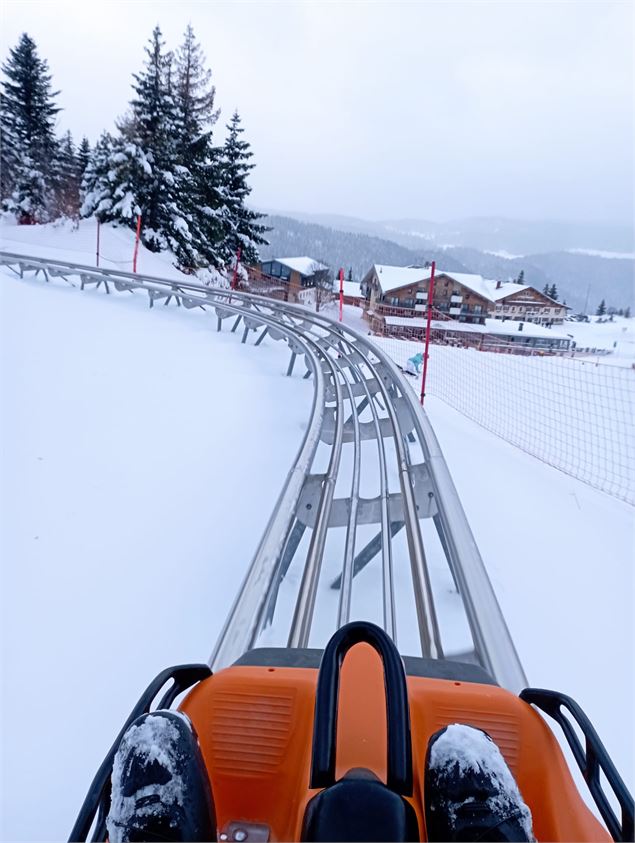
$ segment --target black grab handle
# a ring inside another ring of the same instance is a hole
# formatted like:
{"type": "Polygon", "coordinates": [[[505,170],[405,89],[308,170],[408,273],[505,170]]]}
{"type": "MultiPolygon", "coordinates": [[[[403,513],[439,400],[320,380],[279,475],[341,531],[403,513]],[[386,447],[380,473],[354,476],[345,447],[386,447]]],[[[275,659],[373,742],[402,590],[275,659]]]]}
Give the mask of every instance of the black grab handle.
{"type": "Polygon", "coordinates": [[[553,718],[561,727],[571,750],[599,810],[614,841],[630,841],[634,840],[635,822],[635,806],[634,801],[588,717],[576,701],[566,695],[556,691],[534,688],[526,688],[519,695],[522,700],[536,706],[553,718]],[[618,801],[621,811],[621,822],[617,817],[602,786],[599,772],[603,773],[618,801]],[[564,708],[570,713],[584,735],[585,747],[583,747],[571,723],[562,710],[564,708]]]}
{"type": "Polygon", "coordinates": [[[387,786],[396,793],[407,796],[412,795],[413,783],[409,707],[405,672],[403,663],[394,643],[382,629],[369,622],[355,621],[343,626],[332,636],[323,653],[317,682],[310,782],[310,788],[324,788],[335,784],[337,724],[340,671],[343,661],[350,648],[359,643],[365,642],[374,648],[382,659],[386,699],[387,727],[387,786]]]}

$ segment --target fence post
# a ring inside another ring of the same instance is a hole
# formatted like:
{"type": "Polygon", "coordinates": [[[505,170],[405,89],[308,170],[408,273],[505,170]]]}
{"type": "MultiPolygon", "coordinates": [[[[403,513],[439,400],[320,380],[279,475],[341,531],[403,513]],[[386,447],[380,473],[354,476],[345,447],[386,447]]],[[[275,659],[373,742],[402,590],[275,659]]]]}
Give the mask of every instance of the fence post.
{"type": "Polygon", "coordinates": [[[133,258],[133,273],[136,273],[137,269],[137,260],[139,243],[141,226],[141,215],[139,214],[137,218],[136,234],[133,258]]]}
{"type": "Polygon", "coordinates": [[[96,267],[99,267],[100,251],[100,222],[98,218],[97,221],[96,244],[96,267]]]}
{"type": "Polygon", "coordinates": [[[343,290],[344,272],[343,268],[340,268],[339,273],[339,321],[342,322],[343,320],[343,290]]]}
{"type": "Polygon", "coordinates": [[[420,400],[422,407],[424,403],[429,351],[429,346],[431,326],[432,308],[434,289],[434,281],[436,262],[432,261],[431,266],[431,270],[428,293],[427,323],[426,327],[425,340],[424,358],[422,379],[420,400]]]}

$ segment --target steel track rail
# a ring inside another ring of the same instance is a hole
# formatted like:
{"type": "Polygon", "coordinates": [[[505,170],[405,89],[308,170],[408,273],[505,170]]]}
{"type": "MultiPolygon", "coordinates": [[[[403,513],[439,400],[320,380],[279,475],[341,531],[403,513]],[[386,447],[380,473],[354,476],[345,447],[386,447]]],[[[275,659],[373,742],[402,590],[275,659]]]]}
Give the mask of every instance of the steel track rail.
{"type": "Polygon", "coordinates": [[[396,639],[393,535],[403,526],[405,530],[422,655],[443,658],[443,648],[420,521],[430,517],[461,597],[472,636],[474,657],[502,685],[516,692],[528,684],[434,433],[414,394],[389,356],[364,335],[321,314],[315,314],[302,307],[259,296],[184,281],[90,267],[58,260],[0,252],[0,262],[21,276],[29,270],[46,278],[79,279],[81,288],[91,285],[119,291],[146,291],[151,307],[159,301],[215,311],[218,331],[230,317],[234,332],[242,321],[244,343],[252,332],[260,331],[256,346],[266,337],[287,343],[291,353],[288,375],[300,355],[314,384],[310,419],[298,452],[210,660],[215,669],[228,664],[257,643],[275,608],[278,592],[307,528],[311,531],[288,635],[288,646],[308,647],[327,540],[340,528],[344,530],[337,626],[350,619],[353,582],[358,569],[379,552],[381,559],[383,627],[396,639]],[[360,473],[368,458],[362,440],[375,439],[379,494],[373,500],[360,497],[360,473]],[[355,556],[360,525],[379,524],[379,536],[355,556]],[[342,475],[342,453],[352,447],[351,477],[342,475]],[[316,454],[328,449],[328,466],[322,474],[316,470],[316,454]],[[398,475],[399,491],[389,489],[388,465],[398,475]],[[339,479],[346,481],[346,497],[335,497],[339,479]],[[362,413],[370,413],[370,421],[361,421],[362,413]]]}

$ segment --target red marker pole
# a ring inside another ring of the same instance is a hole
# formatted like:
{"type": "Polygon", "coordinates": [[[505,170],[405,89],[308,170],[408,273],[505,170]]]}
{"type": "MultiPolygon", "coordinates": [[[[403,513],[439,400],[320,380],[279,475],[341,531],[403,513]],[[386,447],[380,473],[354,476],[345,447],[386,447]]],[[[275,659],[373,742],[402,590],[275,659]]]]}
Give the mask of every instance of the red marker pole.
{"type": "Polygon", "coordinates": [[[339,321],[342,322],[343,320],[343,292],[344,272],[343,268],[340,268],[339,273],[339,280],[340,284],[339,295],[339,321]]]}
{"type": "Polygon", "coordinates": [[[238,273],[238,269],[241,256],[241,248],[239,247],[236,253],[236,261],[234,269],[233,274],[231,285],[232,290],[236,289],[237,283],[238,273]]]}
{"type": "Polygon", "coordinates": [[[100,251],[100,222],[97,218],[97,229],[96,252],[96,267],[99,267],[100,251]]]}
{"type": "Polygon", "coordinates": [[[432,311],[432,306],[434,290],[435,262],[434,260],[431,265],[431,271],[428,294],[428,298],[427,321],[425,339],[424,359],[421,390],[420,400],[422,407],[424,403],[427,372],[429,343],[430,339],[432,311]]]}
{"type": "Polygon", "coordinates": [[[137,218],[136,234],[134,250],[133,259],[133,272],[136,273],[137,271],[137,260],[139,243],[141,226],[141,215],[139,214],[137,218]]]}

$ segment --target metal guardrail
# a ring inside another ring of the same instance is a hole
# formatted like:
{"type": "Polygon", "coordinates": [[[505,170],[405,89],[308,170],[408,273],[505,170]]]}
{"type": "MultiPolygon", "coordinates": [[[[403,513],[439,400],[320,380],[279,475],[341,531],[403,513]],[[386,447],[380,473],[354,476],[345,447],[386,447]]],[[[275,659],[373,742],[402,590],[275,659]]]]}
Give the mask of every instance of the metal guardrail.
{"type": "Polygon", "coordinates": [[[308,529],[310,535],[287,637],[288,647],[308,647],[327,544],[334,531],[344,529],[341,573],[334,585],[340,589],[336,626],[350,621],[353,587],[356,574],[378,554],[381,561],[383,627],[395,641],[397,637],[397,614],[394,579],[395,535],[405,529],[422,656],[444,658],[444,651],[422,531],[423,520],[430,519],[462,600],[474,647],[460,658],[479,662],[503,686],[517,693],[528,683],[429,420],[392,360],[373,341],[346,325],[298,306],[250,294],[198,284],[4,252],[0,252],[0,262],[21,277],[27,272],[43,273],[45,280],[79,278],[81,290],[90,285],[118,291],[146,291],[151,308],[158,301],[213,311],[219,332],[229,319],[234,333],[242,322],[242,343],[256,331],[256,347],[266,338],[287,343],[291,354],[287,374],[291,376],[298,357],[302,357],[314,385],[311,415],[301,445],[210,659],[214,670],[229,664],[255,645],[274,617],[281,586],[308,529]],[[371,499],[360,496],[360,473],[371,461],[378,478],[379,494],[371,499]],[[360,529],[370,524],[378,524],[378,534],[359,549],[360,529]],[[398,477],[398,488],[391,489],[391,474],[398,477]],[[375,443],[376,455],[367,444],[368,440],[375,443]],[[317,467],[326,460],[326,470],[317,467]]]}

